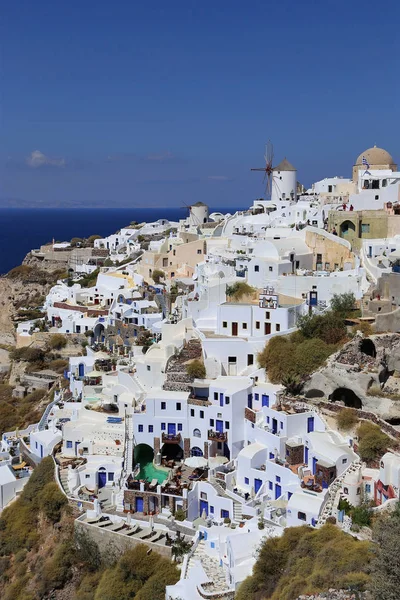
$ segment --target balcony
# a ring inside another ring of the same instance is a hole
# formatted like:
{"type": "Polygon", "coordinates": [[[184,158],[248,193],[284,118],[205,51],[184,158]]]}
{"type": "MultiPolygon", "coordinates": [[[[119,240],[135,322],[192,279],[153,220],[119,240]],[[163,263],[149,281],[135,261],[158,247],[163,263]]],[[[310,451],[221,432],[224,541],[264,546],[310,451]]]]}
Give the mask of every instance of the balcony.
{"type": "Polygon", "coordinates": [[[179,444],[181,441],[181,435],[180,433],[174,434],[170,434],[162,433],[162,443],[165,444],[179,444]]]}
{"type": "Polygon", "coordinates": [[[213,441],[222,442],[226,443],[228,438],[227,432],[219,432],[211,429],[209,430],[208,431],[208,440],[213,441]]]}

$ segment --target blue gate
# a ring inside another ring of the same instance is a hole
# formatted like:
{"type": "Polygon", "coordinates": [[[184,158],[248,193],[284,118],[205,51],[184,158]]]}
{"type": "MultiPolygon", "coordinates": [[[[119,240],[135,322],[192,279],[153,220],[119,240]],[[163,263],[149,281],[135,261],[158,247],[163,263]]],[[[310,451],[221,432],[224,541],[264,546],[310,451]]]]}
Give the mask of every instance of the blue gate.
{"type": "Polygon", "coordinates": [[[203,513],[204,510],[205,512],[208,517],[208,502],[204,500],[200,500],[200,518],[203,513]]]}
{"type": "Polygon", "coordinates": [[[281,485],[277,484],[275,484],[275,499],[278,499],[282,494],[281,485]]]}
{"type": "Polygon", "coordinates": [[[98,473],[98,487],[101,488],[105,486],[106,484],[107,479],[107,475],[105,471],[103,471],[98,473]]]}
{"type": "Polygon", "coordinates": [[[144,501],[143,498],[137,497],[136,496],[135,506],[136,512],[143,512],[144,505],[144,501]]]}

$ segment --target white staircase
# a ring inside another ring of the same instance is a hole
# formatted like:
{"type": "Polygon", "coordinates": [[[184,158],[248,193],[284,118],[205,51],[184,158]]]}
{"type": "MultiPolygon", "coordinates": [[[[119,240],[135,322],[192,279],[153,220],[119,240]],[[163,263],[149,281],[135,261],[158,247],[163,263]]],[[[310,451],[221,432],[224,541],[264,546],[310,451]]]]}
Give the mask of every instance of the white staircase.
{"type": "Polygon", "coordinates": [[[229,592],[229,587],[223,567],[219,563],[218,559],[210,556],[206,553],[204,540],[201,540],[189,560],[186,571],[185,578],[189,578],[190,571],[197,562],[200,562],[207,576],[210,580],[210,584],[207,585],[207,593],[219,593],[221,598],[225,593],[229,592]]]}
{"type": "Polygon", "coordinates": [[[214,488],[217,492],[219,496],[227,498],[233,501],[233,516],[232,521],[238,523],[243,520],[242,504],[234,499],[228,494],[226,492],[220,484],[216,479],[210,479],[210,483],[214,488]]]}

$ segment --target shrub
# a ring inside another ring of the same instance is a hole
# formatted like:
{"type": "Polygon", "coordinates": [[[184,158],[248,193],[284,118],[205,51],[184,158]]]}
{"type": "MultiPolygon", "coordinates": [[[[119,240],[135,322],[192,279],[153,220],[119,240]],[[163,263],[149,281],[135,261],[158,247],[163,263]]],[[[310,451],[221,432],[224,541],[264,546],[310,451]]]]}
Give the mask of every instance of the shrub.
{"type": "Polygon", "coordinates": [[[184,510],[179,508],[175,511],[174,516],[175,520],[178,521],[183,521],[186,519],[186,515],[184,510]]]}
{"type": "Polygon", "coordinates": [[[395,509],[392,514],[384,516],[375,523],[373,530],[373,539],[376,544],[374,555],[372,562],[372,590],[374,600],[398,600],[399,596],[400,582],[399,556],[398,547],[400,536],[400,506],[398,502],[395,509]]]}
{"type": "Polygon", "coordinates": [[[234,300],[239,301],[243,296],[248,295],[252,295],[257,290],[245,282],[237,282],[230,286],[228,284],[226,287],[226,295],[233,298],[234,300]]]}
{"type": "Polygon", "coordinates": [[[352,507],[350,513],[353,523],[354,524],[360,527],[364,526],[369,527],[372,521],[372,508],[362,503],[362,505],[357,507],[352,507]]]}
{"type": "Polygon", "coordinates": [[[363,421],[359,426],[357,430],[357,434],[359,439],[358,451],[362,459],[367,461],[370,460],[374,460],[380,457],[386,450],[390,443],[390,439],[386,434],[382,432],[379,426],[367,421],[363,421]]]}
{"type": "Polygon", "coordinates": [[[374,331],[370,323],[366,321],[360,321],[360,322],[352,327],[352,331],[355,335],[360,330],[364,337],[368,337],[374,333],[374,331]]]}
{"type": "Polygon", "coordinates": [[[337,414],[336,418],[337,424],[339,429],[346,431],[352,429],[358,422],[358,415],[355,409],[349,408],[344,408],[337,414]]]}
{"type": "Polygon", "coordinates": [[[305,338],[318,338],[322,340],[327,344],[336,344],[344,340],[347,333],[347,329],[343,318],[340,313],[337,313],[333,311],[329,311],[320,315],[305,315],[300,317],[297,324],[301,332],[305,338]]]}
{"type": "Polygon", "coordinates": [[[155,283],[158,284],[159,284],[161,279],[165,279],[165,274],[162,270],[156,269],[155,269],[152,274],[152,278],[155,283]]]}
{"type": "Polygon", "coordinates": [[[45,355],[44,351],[38,348],[28,347],[24,347],[20,348],[16,348],[10,352],[10,359],[18,361],[26,361],[31,363],[35,363],[42,362],[44,359],[45,355]]]}
{"type": "Polygon", "coordinates": [[[67,340],[65,336],[61,334],[52,334],[48,342],[48,346],[51,350],[55,350],[55,349],[59,350],[63,348],[67,345],[67,340]]]}
{"type": "Polygon", "coordinates": [[[53,523],[60,521],[62,509],[67,505],[67,500],[65,496],[59,488],[56,482],[49,482],[44,487],[38,496],[38,501],[46,518],[53,523]]]}
{"type": "Polygon", "coordinates": [[[339,313],[343,317],[349,316],[353,310],[355,306],[356,300],[355,295],[351,292],[340,294],[334,294],[331,300],[331,309],[335,312],[339,313]]]}
{"type": "Polygon", "coordinates": [[[206,370],[203,362],[197,359],[195,359],[186,366],[186,370],[188,375],[192,378],[203,379],[206,377],[206,370]]]}
{"type": "Polygon", "coordinates": [[[87,238],[87,243],[92,246],[94,245],[94,241],[98,239],[102,239],[102,236],[98,235],[92,235],[87,238]]]}

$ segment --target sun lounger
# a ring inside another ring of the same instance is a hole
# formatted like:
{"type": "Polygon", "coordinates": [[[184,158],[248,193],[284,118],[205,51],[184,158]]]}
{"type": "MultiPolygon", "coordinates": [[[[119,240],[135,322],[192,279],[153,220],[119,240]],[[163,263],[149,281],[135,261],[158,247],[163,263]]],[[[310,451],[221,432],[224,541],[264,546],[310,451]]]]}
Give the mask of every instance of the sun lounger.
{"type": "Polygon", "coordinates": [[[130,530],[126,531],[126,535],[129,536],[131,536],[135,534],[140,532],[140,528],[138,524],[135,524],[130,530]]]}
{"type": "Polygon", "coordinates": [[[87,518],[86,523],[91,524],[95,524],[99,522],[101,518],[101,516],[98,516],[98,517],[90,519],[88,519],[87,518]]]}
{"type": "Polygon", "coordinates": [[[150,484],[150,488],[151,486],[152,488],[157,486],[158,485],[158,481],[157,479],[153,479],[150,484]]]}
{"type": "Polygon", "coordinates": [[[120,521],[122,522],[114,523],[109,529],[112,531],[118,531],[124,528],[125,524],[124,521],[120,521]]]}
{"type": "Polygon", "coordinates": [[[103,521],[99,523],[98,522],[98,527],[106,527],[112,524],[113,522],[109,519],[107,519],[103,521]]]}

